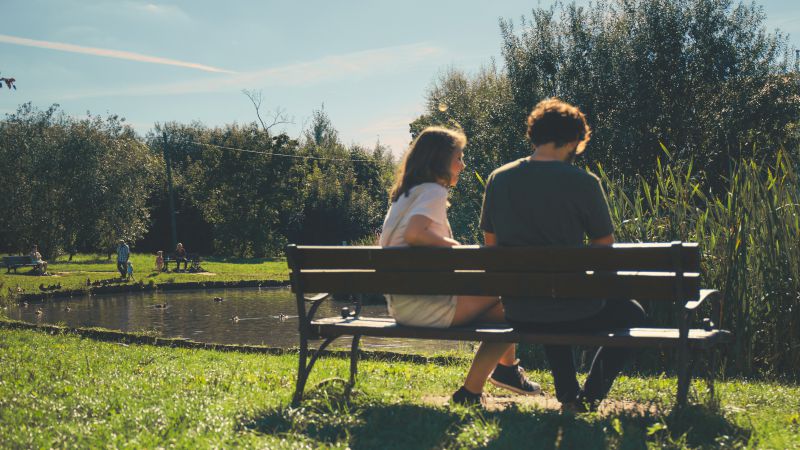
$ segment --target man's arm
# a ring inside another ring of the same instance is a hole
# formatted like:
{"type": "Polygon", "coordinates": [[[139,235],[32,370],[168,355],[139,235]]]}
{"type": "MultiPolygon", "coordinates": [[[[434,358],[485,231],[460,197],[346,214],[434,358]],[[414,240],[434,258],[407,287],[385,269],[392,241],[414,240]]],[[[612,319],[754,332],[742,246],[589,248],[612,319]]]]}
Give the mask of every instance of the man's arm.
{"type": "Polygon", "coordinates": [[[609,234],[609,235],[594,239],[591,239],[590,242],[592,246],[609,246],[613,244],[615,242],[613,234],[609,234]]]}

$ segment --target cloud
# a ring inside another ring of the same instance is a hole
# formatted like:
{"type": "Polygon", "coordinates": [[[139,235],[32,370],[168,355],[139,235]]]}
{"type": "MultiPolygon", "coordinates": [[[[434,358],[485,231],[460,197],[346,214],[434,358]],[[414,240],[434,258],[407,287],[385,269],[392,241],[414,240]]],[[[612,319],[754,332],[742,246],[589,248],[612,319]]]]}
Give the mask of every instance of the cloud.
{"type": "Polygon", "coordinates": [[[176,20],[191,21],[189,15],[176,5],[166,5],[149,2],[150,3],[131,3],[130,6],[135,10],[156,17],[165,19],[176,20]]]}
{"type": "Polygon", "coordinates": [[[4,43],[25,46],[43,48],[67,52],[86,54],[96,56],[128,60],[149,63],[176,66],[199,70],[207,72],[224,73],[233,74],[235,72],[211,66],[195,63],[164,58],[125,51],[81,46],[71,44],[47,41],[36,40],[0,34],[0,43],[4,43]]]}
{"type": "Polygon", "coordinates": [[[68,94],[66,99],[107,96],[171,95],[179,94],[207,93],[237,91],[243,88],[258,87],[303,87],[318,83],[341,79],[349,77],[353,79],[362,78],[383,71],[396,71],[420,62],[438,57],[442,53],[441,49],[424,44],[410,44],[327,56],[311,61],[293,63],[282,66],[246,72],[237,73],[221,79],[198,79],[175,83],[142,85],[111,89],[94,89],[68,94]]]}

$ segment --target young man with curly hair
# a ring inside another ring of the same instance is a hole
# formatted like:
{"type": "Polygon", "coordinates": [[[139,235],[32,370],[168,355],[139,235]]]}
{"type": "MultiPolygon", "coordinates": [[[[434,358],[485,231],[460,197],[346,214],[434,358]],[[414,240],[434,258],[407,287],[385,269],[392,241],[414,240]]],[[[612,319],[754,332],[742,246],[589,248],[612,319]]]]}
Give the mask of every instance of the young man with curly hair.
{"type": "MultiPolygon", "coordinates": [[[[576,107],[557,99],[547,99],[537,104],[527,119],[527,134],[532,146],[532,154],[496,169],[488,178],[480,222],[486,245],[513,246],[582,246],[587,238],[591,245],[610,245],[614,243],[613,228],[605,195],[599,180],[596,176],[571,164],[583,152],[590,138],[591,131],[582,112],[576,107]]],[[[506,319],[518,329],[546,332],[588,332],[641,325],[645,319],[644,310],[635,300],[606,299],[602,302],[595,301],[539,299],[503,297],[506,319]]],[[[606,395],[630,354],[630,350],[623,348],[600,348],[595,355],[589,374],[582,388],[578,385],[571,347],[564,345],[545,345],[545,353],[553,374],[557,398],[564,409],[578,411],[595,409],[606,395]]]]}

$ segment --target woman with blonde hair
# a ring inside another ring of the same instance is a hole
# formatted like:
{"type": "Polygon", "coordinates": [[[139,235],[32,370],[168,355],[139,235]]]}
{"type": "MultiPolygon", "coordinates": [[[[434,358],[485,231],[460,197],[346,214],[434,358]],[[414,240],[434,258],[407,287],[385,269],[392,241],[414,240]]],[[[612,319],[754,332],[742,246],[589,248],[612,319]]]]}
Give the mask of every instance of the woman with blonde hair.
{"type": "MultiPolygon", "coordinates": [[[[465,168],[464,151],[467,141],[463,133],[439,127],[429,127],[422,131],[411,144],[401,164],[390,196],[391,204],[383,225],[380,241],[381,246],[431,246],[452,247],[460,244],[453,237],[447,215],[448,189],[456,185],[460,174],[465,168]]],[[[387,295],[388,309],[399,325],[441,328],[465,325],[474,322],[505,322],[504,310],[498,297],[424,295],[387,295]]],[[[540,392],[540,387],[526,378],[515,357],[514,343],[481,343],[463,386],[453,394],[452,402],[462,404],[483,403],[483,389],[487,378],[494,384],[518,393],[532,395],[540,392]]]]}

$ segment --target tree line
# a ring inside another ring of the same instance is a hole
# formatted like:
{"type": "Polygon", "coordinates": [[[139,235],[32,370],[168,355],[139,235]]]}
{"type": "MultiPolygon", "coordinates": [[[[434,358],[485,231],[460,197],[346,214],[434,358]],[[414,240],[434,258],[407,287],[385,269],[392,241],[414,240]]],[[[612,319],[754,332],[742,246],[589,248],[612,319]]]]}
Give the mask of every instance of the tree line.
{"type": "Polygon", "coordinates": [[[84,252],[112,253],[117,239],[125,239],[141,251],[171,250],[170,215],[164,156],[171,162],[178,222],[177,236],[194,252],[239,257],[262,257],[279,255],[286,243],[341,244],[376,234],[388,205],[386,192],[392,176],[393,160],[388,149],[378,144],[373,148],[343,145],[327,115],[322,110],[315,112],[309,129],[298,139],[263,129],[255,123],[210,128],[200,123],[182,124],[174,123],[158,124],[142,139],[119,116],[75,118],[64,115],[56,105],[41,112],[27,103],[0,123],[0,209],[0,247],[10,252],[25,252],[36,242],[47,257],[84,252]]]}
{"type": "MultiPolygon", "coordinates": [[[[763,10],[754,4],[735,3],[729,0],[600,0],[585,7],[560,3],[548,8],[536,8],[518,21],[500,20],[503,68],[493,63],[473,74],[454,68],[440,74],[426,94],[426,111],[411,126],[414,135],[427,125],[439,124],[462,128],[470,140],[466,152],[468,166],[483,178],[495,167],[531,153],[525,137],[525,118],[537,102],[548,97],[558,97],[582,108],[593,130],[590,145],[579,163],[595,169],[600,164],[613,180],[631,180],[639,175],[653,181],[657,160],[667,148],[673,161],[693,162],[695,175],[709,192],[723,193],[737,161],[748,158],[773,160],[781,147],[796,153],[800,139],[800,82],[792,67],[786,36],[766,30],[763,10]]],[[[476,223],[483,188],[476,177],[464,177],[453,196],[459,210],[452,219],[454,231],[461,239],[472,243],[480,239],[476,223]]]]}

